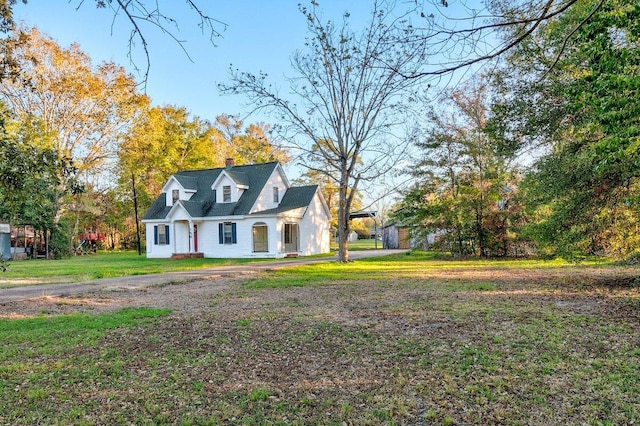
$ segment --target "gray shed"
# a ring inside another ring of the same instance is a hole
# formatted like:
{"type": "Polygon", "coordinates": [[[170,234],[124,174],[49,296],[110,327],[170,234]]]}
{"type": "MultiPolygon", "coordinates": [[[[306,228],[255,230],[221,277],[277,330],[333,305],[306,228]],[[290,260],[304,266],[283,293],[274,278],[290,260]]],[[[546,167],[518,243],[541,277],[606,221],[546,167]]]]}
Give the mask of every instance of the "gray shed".
{"type": "Polygon", "coordinates": [[[0,224],[0,256],[6,260],[9,260],[11,257],[11,239],[10,224],[0,224]]]}
{"type": "Polygon", "coordinates": [[[392,223],[385,226],[382,231],[383,248],[388,249],[409,249],[411,248],[409,232],[409,228],[401,225],[397,223],[392,223]]]}

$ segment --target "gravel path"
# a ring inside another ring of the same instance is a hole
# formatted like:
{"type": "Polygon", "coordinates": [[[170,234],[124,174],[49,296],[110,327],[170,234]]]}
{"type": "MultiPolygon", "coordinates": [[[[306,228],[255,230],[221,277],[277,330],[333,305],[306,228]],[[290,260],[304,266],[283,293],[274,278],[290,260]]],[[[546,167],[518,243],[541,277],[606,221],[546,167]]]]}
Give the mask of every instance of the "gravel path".
{"type": "MultiPolygon", "coordinates": [[[[129,291],[135,290],[139,292],[145,289],[163,287],[179,283],[184,284],[199,281],[218,281],[227,282],[221,278],[240,278],[266,271],[294,266],[335,261],[335,258],[303,258],[283,259],[252,264],[225,266],[205,269],[155,274],[100,279],[86,282],[50,284],[0,289],[0,308],[4,308],[11,303],[43,298],[55,299],[55,298],[75,296],[87,293],[129,291]]],[[[350,252],[350,259],[355,260],[370,257],[376,257],[396,254],[405,250],[368,250],[350,252]]],[[[5,309],[0,309],[1,314],[5,309]]]]}

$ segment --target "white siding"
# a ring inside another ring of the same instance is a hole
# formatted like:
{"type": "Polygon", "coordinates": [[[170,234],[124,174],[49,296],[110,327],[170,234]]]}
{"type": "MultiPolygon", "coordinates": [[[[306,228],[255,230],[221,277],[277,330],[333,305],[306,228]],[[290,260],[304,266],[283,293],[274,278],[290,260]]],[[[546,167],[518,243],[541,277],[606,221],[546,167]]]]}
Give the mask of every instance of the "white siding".
{"type": "Polygon", "coordinates": [[[175,240],[172,230],[171,224],[167,222],[156,222],[154,223],[146,223],[146,256],[149,258],[169,258],[173,253],[173,244],[175,240]],[[169,245],[156,245],[154,239],[154,226],[164,226],[168,224],[170,229],[169,240],[169,245]]]}
{"type": "Polygon", "coordinates": [[[317,191],[310,204],[304,217],[300,222],[300,254],[304,256],[326,253],[330,253],[330,237],[329,218],[317,191]]]}
{"type": "Polygon", "coordinates": [[[237,202],[239,198],[244,190],[237,187],[237,184],[230,177],[223,173],[218,179],[213,189],[216,190],[216,203],[223,203],[223,190],[224,186],[230,186],[231,192],[231,202],[237,202]]]}
{"type": "Polygon", "coordinates": [[[213,258],[219,258],[276,257],[277,253],[277,236],[276,225],[277,221],[275,217],[269,218],[249,218],[245,219],[231,218],[224,220],[209,221],[201,223],[198,227],[199,251],[203,253],[204,257],[213,258]],[[267,225],[268,231],[268,252],[253,253],[253,237],[252,233],[253,225],[257,223],[263,223],[267,225]],[[219,223],[229,222],[236,223],[237,237],[237,244],[219,244],[219,223]]]}
{"type": "Polygon", "coordinates": [[[250,212],[252,213],[272,209],[278,207],[278,203],[274,203],[273,198],[273,188],[278,186],[279,200],[280,202],[286,193],[287,187],[282,175],[280,171],[280,167],[276,167],[262,189],[250,212]]]}

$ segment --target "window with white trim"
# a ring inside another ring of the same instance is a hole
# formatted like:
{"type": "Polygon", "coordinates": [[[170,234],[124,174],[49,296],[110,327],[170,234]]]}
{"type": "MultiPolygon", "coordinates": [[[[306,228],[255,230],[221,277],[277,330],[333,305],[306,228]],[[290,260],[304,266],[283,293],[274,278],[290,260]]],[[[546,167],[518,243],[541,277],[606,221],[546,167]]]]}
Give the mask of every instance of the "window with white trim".
{"type": "Polygon", "coordinates": [[[157,245],[169,245],[169,225],[155,225],[154,228],[154,243],[157,245]]]}
{"type": "Polygon", "coordinates": [[[224,223],[224,244],[233,244],[233,240],[232,223],[228,222],[224,223]]]}
{"type": "Polygon", "coordinates": [[[224,186],[223,187],[223,202],[226,203],[231,202],[231,186],[227,185],[226,185],[224,186]]]}
{"type": "Polygon", "coordinates": [[[235,222],[226,222],[222,223],[219,223],[219,244],[237,244],[237,227],[235,222]]]}
{"type": "Polygon", "coordinates": [[[273,202],[275,203],[279,203],[279,188],[277,187],[273,187],[273,202]]]}
{"type": "Polygon", "coordinates": [[[268,228],[266,223],[260,222],[253,225],[252,229],[253,243],[253,252],[268,252],[268,228]]]}

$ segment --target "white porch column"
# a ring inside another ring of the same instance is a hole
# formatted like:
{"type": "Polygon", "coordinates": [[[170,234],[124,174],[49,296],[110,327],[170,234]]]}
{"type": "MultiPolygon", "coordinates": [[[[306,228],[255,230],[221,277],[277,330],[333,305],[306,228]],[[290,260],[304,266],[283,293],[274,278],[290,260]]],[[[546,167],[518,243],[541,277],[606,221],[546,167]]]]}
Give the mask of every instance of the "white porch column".
{"type": "Polygon", "coordinates": [[[171,231],[172,235],[170,237],[170,241],[172,241],[172,254],[178,253],[177,252],[177,238],[176,226],[175,221],[171,220],[171,231]]]}

